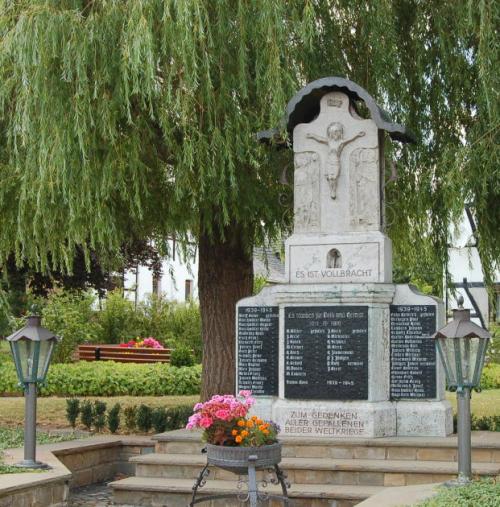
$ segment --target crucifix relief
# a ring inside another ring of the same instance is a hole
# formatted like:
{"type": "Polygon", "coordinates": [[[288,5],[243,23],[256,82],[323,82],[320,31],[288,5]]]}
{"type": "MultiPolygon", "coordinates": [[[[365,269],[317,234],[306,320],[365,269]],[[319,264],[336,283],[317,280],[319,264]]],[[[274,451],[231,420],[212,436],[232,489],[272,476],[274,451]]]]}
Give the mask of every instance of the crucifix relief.
{"type": "Polygon", "coordinates": [[[344,126],[339,122],[333,122],[326,128],[326,137],[321,136],[311,133],[306,133],[306,138],[311,139],[328,146],[328,151],[326,163],[326,178],[329,184],[330,190],[330,195],[332,199],[336,199],[337,181],[340,173],[341,165],[340,161],[342,152],[345,146],[356,139],[365,135],[365,131],[361,131],[349,139],[344,139],[344,126]]]}

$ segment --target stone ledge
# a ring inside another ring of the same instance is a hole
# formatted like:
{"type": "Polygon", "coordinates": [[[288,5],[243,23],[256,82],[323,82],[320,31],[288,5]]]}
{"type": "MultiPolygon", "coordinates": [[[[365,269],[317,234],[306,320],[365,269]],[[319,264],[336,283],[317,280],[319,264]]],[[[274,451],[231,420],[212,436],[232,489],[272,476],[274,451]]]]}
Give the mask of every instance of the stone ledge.
{"type": "MultiPolygon", "coordinates": [[[[308,484],[292,484],[289,493],[290,497],[325,498],[348,499],[364,499],[380,491],[382,488],[378,486],[340,485],[308,484]]],[[[192,492],[193,483],[193,479],[144,478],[132,477],[119,481],[110,483],[109,486],[118,491],[162,492],[171,493],[179,493],[192,492]]],[[[209,480],[203,488],[203,494],[213,494],[219,492],[223,493],[228,492],[237,492],[236,481],[213,480],[209,480]]],[[[270,492],[280,492],[279,486],[269,485],[267,489],[270,492]]]]}
{"type": "MultiPolygon", "coordinates": [[[[37,446],[37,459],[52,467],[47,471],[6,474],[0,476],[0,506],[15,507],[19,505],[47,507],[67,504],[70,482],[79,474],[78,485],[86,485],[103,479],[103,474],[108,475],[116,472],[115,468],[123,462],[120,456],[123,447],[153,447],[154,443],[149,437],[125,436],[104,436],[37,446]],[[73,468],[64,464],[62,460],[76,454],[80,456],[86,453],[93,453],[96,462],[89,467],[88,463],[80,468],[73,468]],[[116,459],[103,463],[101,460],[110,448],[118,451],[116,459]],[[86,473],[89,469],[93,473],[86,473]]],[[[7,464],[13,464],[20,461],[23,457],[23,448],[5,450],[4,455],[7,464]]]]}
{"type": "MultiPolygon", "coordinates": [[[[280,441],[285,445],[316,446],[331,446],[348,447],[352,446],[373,447],[414,447],[418,448],[429,447],[457,448],[457,438],[455,434],[447,437],[388,437],[366,438],[328,438],[322,439],[318,438],[296,437],[288,436],[280,437],[280,441]]],[[[199,442],[201,445],[201,432],[196,430],[188,430],[182,429],[155,435],[151,439],[160,442],[199,442]]],[[[472,448],[491,448],[500,449],[500,432],[472,431],[472,448]]]]}

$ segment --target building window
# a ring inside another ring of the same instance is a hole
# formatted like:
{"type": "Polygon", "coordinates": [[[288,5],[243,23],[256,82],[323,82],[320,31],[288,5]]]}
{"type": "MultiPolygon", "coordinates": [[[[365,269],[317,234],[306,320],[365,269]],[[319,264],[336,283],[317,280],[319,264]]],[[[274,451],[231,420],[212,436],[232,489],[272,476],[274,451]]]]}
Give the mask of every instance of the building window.
{"type": "Polygon", "coordinates": [[[193,295],[193,280],[185,280],[185,300],[188,301],[192,299],[193,295]]]}

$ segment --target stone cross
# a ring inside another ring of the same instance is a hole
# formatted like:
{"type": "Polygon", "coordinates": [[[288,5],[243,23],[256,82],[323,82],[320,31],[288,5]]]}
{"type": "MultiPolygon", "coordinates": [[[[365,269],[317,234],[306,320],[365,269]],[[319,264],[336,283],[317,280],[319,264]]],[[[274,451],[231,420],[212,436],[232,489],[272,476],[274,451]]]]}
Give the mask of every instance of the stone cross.
{"type": "Polygon", "coordinates": [[[381,230],[382,223],[381,208],[380,168],[378,127],[372,119],[362,119],[352,106],[347,95],[336,90],[323,96],[320,103],[320,112],[317,118],[310,123],[297,125],[294,130],[293,140],[295,159],[294,199],[295,233],[308,232],[331,233],[374,231],[381,230]]]}

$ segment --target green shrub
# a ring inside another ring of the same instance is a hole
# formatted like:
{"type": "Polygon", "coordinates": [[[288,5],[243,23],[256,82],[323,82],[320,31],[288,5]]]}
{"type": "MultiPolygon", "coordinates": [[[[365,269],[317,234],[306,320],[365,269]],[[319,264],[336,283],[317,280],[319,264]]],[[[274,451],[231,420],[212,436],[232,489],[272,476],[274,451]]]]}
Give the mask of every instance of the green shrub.
{"type": "Polygon", "coordinates": [[[94,401],[94,426],[97,432],[101,432],[104,428],[106,424],[106,403],[99,400],[94,401]]]}
{"type": "Polygon", "coordinates": [[[82,402],[80,412],[81,421],[84,426],[90,431],[94,423],[94,407],[90,401],[87,400],[82,402]]]}
{"type": "Polygon", "coordinates": [[[121,406],[118,402],[109,410],[107,419],[108,427],[109,431],[114,434],[115,433],[116,433],[120,425],[120,416],[121,406]]]}
{"type": "Polygon", "coordinates": [[[75,398],[71,398],[66,400],[66,416],[68,421],[73,429],[75,429],[78,416],[80,412],[80,401],[75,398]]]}
{"type": "Polygon", "coordinates": [[[137,408],[136,419],[136,425],[139,430],[146,433],[151,430],[152,422],[152,408],[146,405],[142,404],[137,408]]]}
{"type": "Polygon", "coordinates": [[[498,500],[500,497],[500,482],[496,482],[492,479],[483,479],[485,480],[474,481],[467,485],[453,488],[445,487],[438,488],[438,494],[421,503],[417,503],[418,507],[474,507],[478,506],[485,507],[498,507],[498,500]]]}
{"type": "Polygon", "coordinates": [[[123,297],[123,290],[117,289],[108,293],[106,298],[103,303],[103,309],[99,312],[97,316],[100,327],[97,336],[97,342],[105,344],[115,344],[125,342],[138,336],[140,324],[140,320],[132,302],[123,297]]]}
{"type": "Polygon", "coordinates": [[[177,346],[177,348],[173,349],[171,353],[170,360],[170,364],[175,367],[192,366],[195,364],[195,360],[192,351],[188,348],[184,346],[177,346]]]}
{"type": "Polygon", "coordinates": [[[124,408],[125,423],[126,427],[129,432],[133,432],[135,430],[136,426],[136,419],[137,411],[135,406],[129,406],[124,408]]]}
{"type": "Polygon", "coordinates": [[[152,412],[152,425],[156,433],[161,433],[167,430],[167,426],[168,418],[166,409],[163,407],[157,407],[152,412]]]}
{"type": "MultiPolygon", "coordinates": [[[[484,416],[478,417],[473,414],[471,416],[471,430],[476,431],[489,431],[500,432],[500,415],[484,416]]],[[[457,433],[457,414],[453,414],[453,423],[454,433],[457,433]]]]}
{"type": "Polygon", "coordinates": [[[71,361],[75,350],[78,344],[95,341],[99,328],[96,322],[93,309],[94,296],[90,293],[75,291],[64,291],[60,289],[54,289],[50,293],[42,312],[42,325],[55,334],[61,337],[62,341],[57,345],[54,351],[52,361],[54,363],[71,361]]]}
{"type": "Polygon", "coordinates": [[[493,363],[489,363],[484,366],[481,378],[481,389],[500,389],[500,364],[493,363]]]}
{"type": "Polygon", "coordinates": [[[167,413],[168,419],[167,430],[172,430],[184,428],[186,425],[190,416],[193,414],[193,407],[190,405],[179,405],[179,406],[168,408],[167,413]]]}
{"type": "MultiPolygon", "coordinates": [[[[176,368],[164,363],[141,364],[129,363],[117,363],[110,361],[87,362],[82,361],[74,364],[55,364],[49,368],[46,385],[41,388],[41,396],[119,396],[123,395],[140,396],[185,395],[199,394],[201,381],[201,366],[176,368]]],[[[0,394],[19,394],[22,390],[18,385],[17,377],[13,363],[1,363],[0,368],[0,394]]]]}
{"type": "Polygon", "coordinates": [[[203,346],[201,336],[201,319],[199,305],[193,302],[183,304],[175,304],[171,306],[168,328],[171,337],[166,342],[172,348],[184,347],[193,350],[196,362],[201,362],[203,346]]]}

